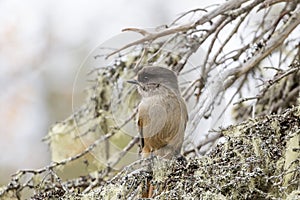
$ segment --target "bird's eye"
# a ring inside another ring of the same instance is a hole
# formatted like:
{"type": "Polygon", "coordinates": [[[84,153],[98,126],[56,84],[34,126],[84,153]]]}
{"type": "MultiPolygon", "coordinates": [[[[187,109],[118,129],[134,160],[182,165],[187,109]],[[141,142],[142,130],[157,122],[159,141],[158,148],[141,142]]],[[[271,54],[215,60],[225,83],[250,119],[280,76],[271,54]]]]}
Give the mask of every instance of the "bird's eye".
{"type": "Polygon", "coordinates": [[[161,85],[159,84],[157,84],[156,87],[157,88],[161,85]]]}

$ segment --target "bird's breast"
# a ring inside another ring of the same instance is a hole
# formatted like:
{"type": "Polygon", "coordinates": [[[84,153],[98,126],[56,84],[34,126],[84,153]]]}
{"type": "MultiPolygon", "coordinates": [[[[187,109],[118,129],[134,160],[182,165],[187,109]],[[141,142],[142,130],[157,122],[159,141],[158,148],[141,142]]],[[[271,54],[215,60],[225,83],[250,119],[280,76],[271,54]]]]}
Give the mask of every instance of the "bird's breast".
{"type": "Polygon", "coordinates": [[[143,132],[143,136],[145,140],[153,143],[152,146],[158,146],[165,145],[174,135],[178,134],[179,127],[183,124],[181,119],[182,111],[181,104],[177,97],[171,97],[163,98],[155,97],[150,97],[148,98],[144,98],[141,102],[139,109],[139,122],[139,126],[143,125],[142,126],[143,132]],[[155,143],[160,143],[156,145],[155,143]]]}

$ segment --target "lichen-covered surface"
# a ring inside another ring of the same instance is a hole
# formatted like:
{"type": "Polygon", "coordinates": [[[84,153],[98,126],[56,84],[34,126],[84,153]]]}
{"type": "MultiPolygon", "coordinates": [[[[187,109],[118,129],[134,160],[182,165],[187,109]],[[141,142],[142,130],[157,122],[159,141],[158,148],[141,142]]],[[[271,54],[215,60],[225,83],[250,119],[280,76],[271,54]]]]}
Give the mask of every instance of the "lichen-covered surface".
{"type": "Polygon", "coordinates": [[[41,199],[46,197],[55,198],[54,193],[48,193],[56,188],[59,192],[59,196],[64,195],[62,198],[99,199],[138,199],[141,194],[141,188],[145,183],[146,180],[150,180],[154,188],[154,199],[300,199],[300,163],[299,153],[300,149],[299,145],[300,121],[300,107],[295,107],[285,111],[280,115],[271,115],[250,120],[223,130],[222,132],[226,140],[215,147],[208,155],[198,158],[187,158],[189,159],[178,158],[171,161],[152,158],[143,161],[139,161],[127,167],[121,172],[106,180],[93,178],[87,179],[85,183],[95,181],[97,186],[85,194],[79,188],[71,188],[70,182],[62,184],[71,192],[67,193],[60,187],[53,187],[47,190],[40,190],[34,197],[34,199],[41,199]],[[152,173],[149,169],[149,165],[152,166],[152,173]]]}
{"type": "MultiPolygon", "coordinates": [[[[226,140],[215,147],[208,155],[198,158],[179,158],[172,160],[163,160],[156,158],[150,158],[133,163],[117,174],[104,178],[100,178],[104,172],[95,173],[66,182],[61,182],[57,179],[50,181],[45,179],[34,189],[35,193],[31,199],[138,199],[141,194],[141,190],[147,180],[151,180],[154,190],[154,199],[300,199],[300,161],[299,154],[300,148],[299,144],[300,130],[300,107],[295,107],[285,111],[280,115],[271,115],[249,120],[238,125],[221,130],[226,140]],[[86,190],[89,186],[93,186],[93,190],[86,190]]],[[[17,199],[16,192],[18,188],[10,189],[6,187],[6,192],[2,193],[1,199],[17,199]]]]}
{"type": "MultiPolygon", "coordinates": [[[[226,138],[226,142],[218,145],[209,155],[199,158],[192,158],[187,160],[159,161],[155,159],[152,180],[156,192],[155,199],[262,199],[300,199],[300,175],[299,154],[300,112],[299,108],[294,108],[285,111],[282,115],[273,115],[256,119],[250,120],[239,125],[230,127],[222,132],[226,138]]],[[[95,193],[104,199],[117,198],[126,199],[134,195],[139,195],[138,185],[147,178],[144,172],[133,172],[129,171],[110,183],[109,181],[95,191],[95,193]]]]}

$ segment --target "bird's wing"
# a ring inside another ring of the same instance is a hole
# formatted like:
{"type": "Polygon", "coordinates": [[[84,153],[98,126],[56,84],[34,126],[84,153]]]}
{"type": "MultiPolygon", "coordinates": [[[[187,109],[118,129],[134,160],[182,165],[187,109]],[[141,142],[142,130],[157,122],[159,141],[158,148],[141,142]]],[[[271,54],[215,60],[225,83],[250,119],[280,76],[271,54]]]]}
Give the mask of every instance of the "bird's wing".
{"type": "Polygon", "coordinates": [[[144,143],[143,128],[143,122],[142,118],[139,118],[138,121],[138,127],[139,131],[140,143],[142,149],[144,147],[144,143]]]}
{"type": "Polygon", "coordinates": [[[141,148],[143,148],[145,146],[144,135],[144,129],[145,131],[144,127],[148,125],[150,121],[150,117],[148,113],[148,107],[141,104],[139,107],[138,114],[138,122],[137,122],[139,133],[140,140],[141,144],[141,148]]]}

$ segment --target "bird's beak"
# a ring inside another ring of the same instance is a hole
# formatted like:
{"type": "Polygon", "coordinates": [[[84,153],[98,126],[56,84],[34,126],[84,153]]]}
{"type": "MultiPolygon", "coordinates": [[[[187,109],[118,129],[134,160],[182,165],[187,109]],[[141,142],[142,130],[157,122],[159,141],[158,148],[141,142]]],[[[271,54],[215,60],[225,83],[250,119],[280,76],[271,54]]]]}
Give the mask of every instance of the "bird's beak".
{"type": "Polygon", "coordinates": [[[133,79],[131,80],[126,81],[131,84],[135,84],[140,85],[138,81],[133,79]]]}
{"type": "Polygon", "coordinates": [[[141,83],[138,81],[134,79],[126,81],[131,84],[135,84],[136,85],[144,90],[145,90],[145,86],[141,83]]]}
{"type": "Polygon", "coordinates": [[[129,80],[127,81],[128,83],[138,85],[139,87],[144,89],[144,87],[141,83],[134,79],[133,80],[129,80]]]}

